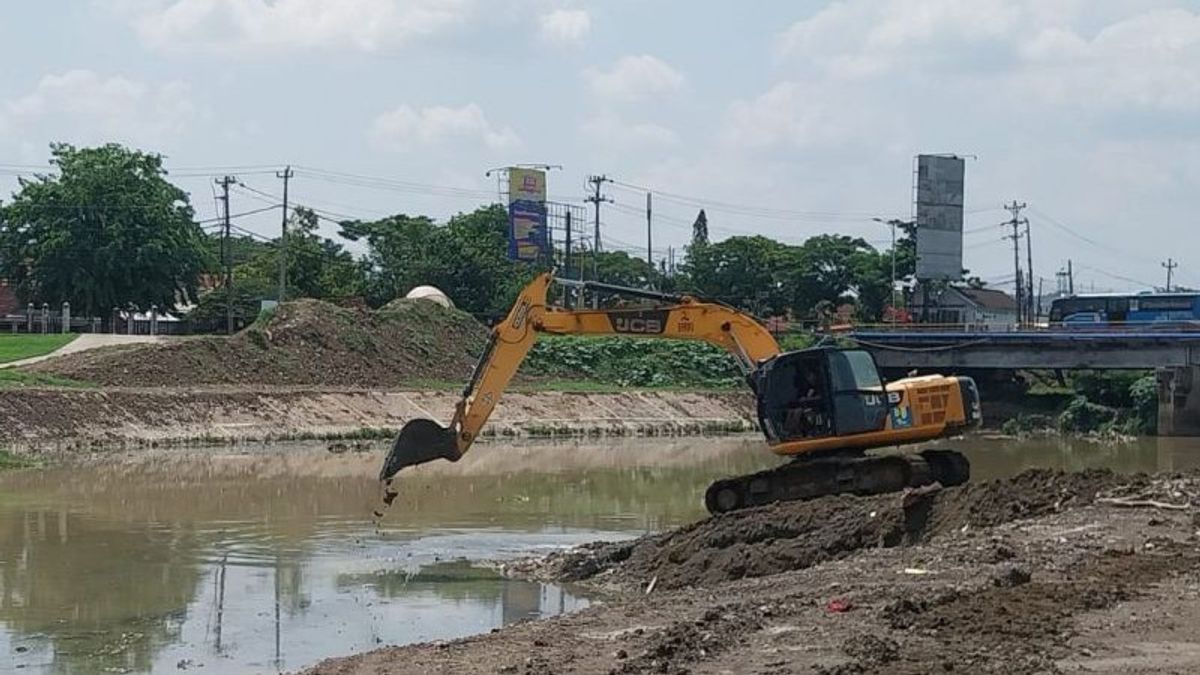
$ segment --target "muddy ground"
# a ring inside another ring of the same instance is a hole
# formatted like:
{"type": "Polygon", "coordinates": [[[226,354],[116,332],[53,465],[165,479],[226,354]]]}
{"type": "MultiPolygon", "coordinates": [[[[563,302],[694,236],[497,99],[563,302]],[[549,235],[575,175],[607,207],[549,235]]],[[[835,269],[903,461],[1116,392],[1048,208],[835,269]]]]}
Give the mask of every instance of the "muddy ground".
{"type": "Polygon", "coordinates": [[[1200,474],[1125,477],[1102,471],[1072,474],[1033,470],[1012,479],[948,489],[871,497],[837,497],[728,514],[627,543],[603,544],[508,566],[508,574],[581,584],[607,599],[575,615],[515,625],[486,635],[449,642],[385,648],[349,658],[327,660],[306,672],[313,674],[388,673],[1044,673],[1200,673],[1200,509],[1200,474]]]}

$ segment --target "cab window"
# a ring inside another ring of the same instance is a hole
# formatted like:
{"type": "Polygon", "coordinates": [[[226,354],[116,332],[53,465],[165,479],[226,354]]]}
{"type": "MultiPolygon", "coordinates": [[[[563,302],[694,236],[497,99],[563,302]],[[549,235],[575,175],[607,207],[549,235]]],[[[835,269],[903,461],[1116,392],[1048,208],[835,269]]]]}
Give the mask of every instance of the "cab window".
{"type": "Polygon", "coordinates": [[[847,391],[880,390],[882,385],[874,360],[868,352],[860,350],[849,350],[837,352],[830,352],[830,373],[834,392],[847,391]]]}

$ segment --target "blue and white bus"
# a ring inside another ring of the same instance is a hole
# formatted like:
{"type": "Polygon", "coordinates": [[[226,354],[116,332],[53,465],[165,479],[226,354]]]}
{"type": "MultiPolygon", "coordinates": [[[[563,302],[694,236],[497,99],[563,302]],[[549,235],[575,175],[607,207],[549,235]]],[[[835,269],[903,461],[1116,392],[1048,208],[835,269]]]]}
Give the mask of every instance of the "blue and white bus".
{"type": "Polygon", "coordinates": [[[1200,293],[1174,292],[1170,293],[1147,292],[1138,294],[1106,294],[1080,295],[1056,299],[1051,304],[1049,320],[1051,326],[1067,327],[1098,326],[1162,326],[1200,328],[1200,293]]]}

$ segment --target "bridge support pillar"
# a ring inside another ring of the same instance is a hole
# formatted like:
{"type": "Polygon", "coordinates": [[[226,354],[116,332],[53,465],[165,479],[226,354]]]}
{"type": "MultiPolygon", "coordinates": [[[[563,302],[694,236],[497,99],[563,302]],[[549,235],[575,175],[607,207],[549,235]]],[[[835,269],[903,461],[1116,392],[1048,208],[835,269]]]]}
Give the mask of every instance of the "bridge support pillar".
{"type": "Polygon", "coordinates": [[[1163,436],[1200,436],[1200,367],[1196,366],[1161,368],[1157,370],[1158,396],[1158,435],[1163,436]]]}

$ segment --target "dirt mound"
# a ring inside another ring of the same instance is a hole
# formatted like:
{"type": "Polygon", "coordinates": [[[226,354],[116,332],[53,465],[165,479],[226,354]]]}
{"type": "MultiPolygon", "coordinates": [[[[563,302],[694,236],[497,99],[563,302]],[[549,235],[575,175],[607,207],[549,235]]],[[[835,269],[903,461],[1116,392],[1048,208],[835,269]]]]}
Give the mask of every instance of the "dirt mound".
{"type": "Polygon", "coordinates": [[[1021,518],[1029,518],[1092,502],[1099,492],[1148,481],[1145,477],[1120,476],[1104,470],[1071,474],[1035,469],[1009,479],[929,492],[857,497],[848,495],[774,505],[721,515],[666,533],[615,544],[599,544],[559,554],[531,564],[532,568],[515,568],[512,573],[568,581],[602,578],[620,586],[655,583],[659,588],[707,587],[731,580],[775,574],[845,557],[863,549],[915,543],[934,535],[974,527],[988,527],[1021,518]]]}
{"type": "Polygon", "coordinates": [[[230,338],[208,337],[175,340],[162,344],[97,350],[64,356],[34,366],[29,369],[107,386],[258,385],[401,386],[428,380],[465,380],[486,340],[487,330],[466,313],[421,300],[396,300],[378,311],[345,308],[314,300],[302,300],[284,304],[269,318],[230,338]]]}

